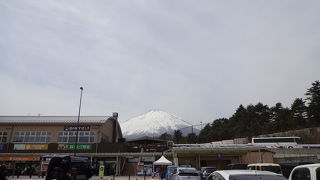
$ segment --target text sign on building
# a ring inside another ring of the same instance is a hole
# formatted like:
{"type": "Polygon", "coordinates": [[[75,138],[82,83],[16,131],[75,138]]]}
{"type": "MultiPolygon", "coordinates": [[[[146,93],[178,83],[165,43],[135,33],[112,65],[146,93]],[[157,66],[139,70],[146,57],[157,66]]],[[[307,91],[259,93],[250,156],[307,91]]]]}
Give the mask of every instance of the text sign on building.
{"type": "Polygon", "coordinates": [[[15,157],[3,156],[5,157],[0,157],[0,160],[3,161],[39,161],[40,159],[40,157],[15,157]]]}
{"type": "MultiPolygon", "coordinates": [[[[75,146],[75,144],[59,144],[58,146],[58,150],[74,150],[75,146]]],[[[77,144],[77,150],[92,150],[92,144],[77,144]]]]}
{"type": "Polygon", "coordinates": [[[26,150],[48,150],[48,144],[26,144],[26,150]]]}
{"type": "Polygon", "coordinates": [[[14,150],[48,150],[48,144],[14,144],[14,150]]]}
{"type": "Polygon", "coordinates": [[[80,131],[90,131],[90,126],[64,126],[64,131],[77,131],[77,129],[80,131]]]}
{"type": "Polygon", "coordinates": [[[141,161],[146,162],[154,162],[155,161],[155,157],[141,157],[141,161]]]}

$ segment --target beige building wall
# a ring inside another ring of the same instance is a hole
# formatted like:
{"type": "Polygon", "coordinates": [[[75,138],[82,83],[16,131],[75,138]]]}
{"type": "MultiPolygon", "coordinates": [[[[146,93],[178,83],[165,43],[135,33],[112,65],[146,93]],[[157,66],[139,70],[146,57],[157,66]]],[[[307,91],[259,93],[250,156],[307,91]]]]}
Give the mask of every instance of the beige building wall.
{"type": "Polygon", "coordinates": [[[247,154],[242,156],[242,158],[243,162],[247,164],[254,163],[273,163],[273,153],[271,152],[248,152],[247,154]]]}
{"type": "Polygon", "coordinates": [[[112,142],[113,130],[113,123],[116,123],[116,141],[117,143],[119,138],[123,138],[121,130],[119,123],[116,119],[111,117],[111,118],[108,119],[105,124],[104,123],[102,127],[101,125],[101,133],[110,138],[107,140],[110,142],[112,142]]]}

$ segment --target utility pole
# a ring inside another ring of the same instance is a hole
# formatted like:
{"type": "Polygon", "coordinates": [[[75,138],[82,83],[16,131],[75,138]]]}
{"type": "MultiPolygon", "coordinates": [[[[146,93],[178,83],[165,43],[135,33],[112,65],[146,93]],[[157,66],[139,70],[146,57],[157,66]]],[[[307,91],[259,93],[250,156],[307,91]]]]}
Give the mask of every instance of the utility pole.
{"type": "Polygon", "coordinates": [[[79,128],[80,114],[81,107],[82,95],[83,87],[80,87],[81,92],[80,97],[79,109],[78,114],[77,124],[76,133],[75,145],[74,150],[74,156],[76,156],[77,147],[78,143],[78,138],[79,128]]]}

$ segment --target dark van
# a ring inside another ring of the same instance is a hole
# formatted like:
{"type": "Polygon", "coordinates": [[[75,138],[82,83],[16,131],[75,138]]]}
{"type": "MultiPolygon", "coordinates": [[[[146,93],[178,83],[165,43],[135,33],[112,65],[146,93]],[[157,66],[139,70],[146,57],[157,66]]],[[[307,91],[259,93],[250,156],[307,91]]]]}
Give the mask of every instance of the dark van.
{"type": "Polygon", "coordinates": [[[200,171],[200,176],[202,180],[206,180],[209,175],[213,172],[217,170],[217,168],[215,167],[202,167],[200,171]]]}
{"type": "Polygon", "coordinates": [[[61,180],[87,180],[92,177],[92,172],[90,162],[87,158],[83,157],[69,156],[56,156],[52,157],[48,165],[46,180],[54,180],[52,179],[61,180]]]}

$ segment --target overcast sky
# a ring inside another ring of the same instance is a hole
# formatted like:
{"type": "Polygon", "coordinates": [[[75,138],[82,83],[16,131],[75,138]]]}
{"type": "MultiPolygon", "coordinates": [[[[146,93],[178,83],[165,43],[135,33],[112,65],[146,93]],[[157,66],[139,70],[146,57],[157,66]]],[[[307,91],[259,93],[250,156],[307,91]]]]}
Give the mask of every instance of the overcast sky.
{"type": "Polygon", "coordinates": [[[56,0],[52,1],[36,0],[21,1],[11,0],[1,0],[0,5],[0,115],[78,115],[80,86],[84,86],[81,115],[109,115],[117,111],[121,122],[153,109],[159,109],[177,116],[193,124],[208,122],[220,117],[230,117],[240,104],[247,105],[261,102],[270,106],[280,102],[289,107],[295,98],[302,97],[313,81],[320,79],[320,1],[299,1],[287,0],[275,1],[254,0],[248,1],[238,0],[232,1],[156,0],[72,1],[56,0]]]}

